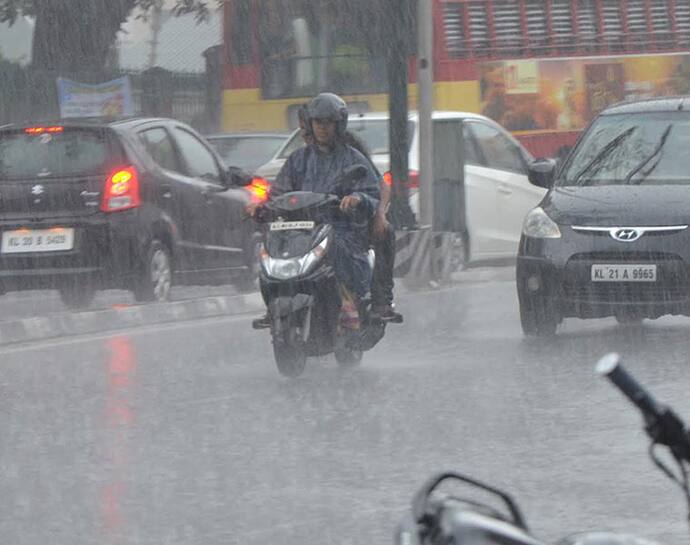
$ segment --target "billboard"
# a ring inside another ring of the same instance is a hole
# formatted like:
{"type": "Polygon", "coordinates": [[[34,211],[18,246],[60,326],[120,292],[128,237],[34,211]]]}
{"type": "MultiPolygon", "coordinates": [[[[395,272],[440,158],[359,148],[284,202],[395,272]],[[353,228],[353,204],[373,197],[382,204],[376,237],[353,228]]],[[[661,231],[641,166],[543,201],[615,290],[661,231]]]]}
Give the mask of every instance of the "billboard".
{"type": "Polygon", "coordinates": [[[90,117],[119,117],[133,115],[131,85],[128,77],[123,77],[105,83],[93,85],[81,83],[62,78],[57,78],[57,84],[60,113],[61,118],[90,117]]]}
{"type": "Polygon", "coordinates": [[[481,113],[497,121],[511,131],[577,130],[582,128],[599,112],[610,105],[623,100],[690,94],[690,55],[686,54],[543,59],[521,61],[502,61],[479,63],[481,113]]]}

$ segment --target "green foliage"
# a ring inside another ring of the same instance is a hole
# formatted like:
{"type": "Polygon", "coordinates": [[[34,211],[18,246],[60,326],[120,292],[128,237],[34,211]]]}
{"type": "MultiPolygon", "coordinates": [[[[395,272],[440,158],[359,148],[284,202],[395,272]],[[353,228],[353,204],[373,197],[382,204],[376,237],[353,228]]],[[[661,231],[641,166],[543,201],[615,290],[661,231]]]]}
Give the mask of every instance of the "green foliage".
{"type": "MultiPolygon", "coordinates": [[[[77,70],[97,70],[106,65],[109,52],[123,23],[134,13],[143,18],[155,7],[161,7],[164,0],[0,0],[0,21],[12,24],[21,16],[31,16],[35,18],[35,31],[32,55],[32,65],[35,69],[73,72],[77,70]]],[[[173,11],[176,15],[194,13],[198,22],[205,20],[213,7],[222,5],[223,0],[175,0],[173,11]]]]}
{"type": "Polygon", "coordinates": [[[34,0],[0,0],[0,22],[8,22],[12,25],[20,15],[34,15],[34,0]]]}
{"type": "MultiPolygon", "coordinates": [[[[9,22],[11,25],[20,15],[36,16],[46,4],[51,3],[55,8],[57,5],[66,10],[74,9],[74,3],[69,0],[0,0],[0,22],[9,22]]],[[[215,5],[221,6],[224,0],[177,0],[173,10],[176,15],[180,15],[194,12],[199,22],[208,19],[209,10],[215,5]]],[[[162,2],[162,0],[134,0],[131,2],[124,2],[132,5],[131,9],[139,8],[144,14],[156,5],[162,2]]]]}

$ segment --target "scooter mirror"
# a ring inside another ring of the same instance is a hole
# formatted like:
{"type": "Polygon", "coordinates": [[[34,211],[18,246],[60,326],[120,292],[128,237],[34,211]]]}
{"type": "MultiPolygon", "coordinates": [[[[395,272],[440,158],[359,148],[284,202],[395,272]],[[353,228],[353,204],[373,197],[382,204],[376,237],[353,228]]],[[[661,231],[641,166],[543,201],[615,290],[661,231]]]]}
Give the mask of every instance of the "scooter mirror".
{"type": "Polygon", "coordinates": [[[353,182],[366,176],[367,172],[367,169],[364,165],[359,164],[348,167],[338,179],[336,183],[336,193],[341,197],[352,193],[352,188],[353,182]]]}
{"type": "Polygon", "coordinates": [[[360,164],[358,164],[347,168],[343,174],[343,182],[350,182],[354,181],[363,177],[367,174],[367,170],[365,166],[360,164]]]}

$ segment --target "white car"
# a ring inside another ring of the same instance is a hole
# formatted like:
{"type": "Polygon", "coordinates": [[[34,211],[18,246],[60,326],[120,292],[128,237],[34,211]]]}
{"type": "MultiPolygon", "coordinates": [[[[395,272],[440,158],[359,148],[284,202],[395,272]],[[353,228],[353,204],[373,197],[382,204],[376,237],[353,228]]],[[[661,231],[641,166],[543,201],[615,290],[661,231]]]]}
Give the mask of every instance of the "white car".
{"type": "MultiPolygon", "coordinates": [[[[465,262],[511,258],[516,257],[524,218],[542,199],[546,191],[531,184],[527,177],[527,166],[534,159],[510,133],[491,119],[472,113],[439,111],[433,114],[434,139],[434,177],[436,181],[464,184],[465,215],[462,232],[465,262]]],[[[350,116],[348,128],[368,145],[374,163],[383,174],[389,170],[388,127],[388,115],[382,112],[350,116]]],[[[410,150],[409,155],[410,204],[414,212],[418,210],[418,173],[419,165],[418,150],[419,128],[417,113],[409,115],[410,150]]],[[[304,144],[297,130],[271,161],[257,170],[256,175],[272,181],[290,154],[304,144]]]]}

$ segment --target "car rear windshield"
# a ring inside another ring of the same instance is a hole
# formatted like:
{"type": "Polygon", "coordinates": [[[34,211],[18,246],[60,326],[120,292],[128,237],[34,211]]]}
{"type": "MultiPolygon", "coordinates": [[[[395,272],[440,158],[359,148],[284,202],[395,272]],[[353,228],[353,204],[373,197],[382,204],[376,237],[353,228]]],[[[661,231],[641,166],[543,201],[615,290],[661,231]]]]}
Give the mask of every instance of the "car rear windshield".
{"type": "Polygon", "coordinates": [[[51,178],[98,175],[105,174],[117,160],[112,153],[104,129],[66,128],[50,131],[39,129],[25,129],[0,132],[0,179],[51,178]]]}
{"type": "MultiPolygon", "coordinates": [[[[364,143],[368,151],[373,155],[385,155],[389,153],[389,122],[385,119],[350,118],[348,125],[348,130],[364,143]]],[[[290,141],[281,152],[280,158],[286,158],[294,151],[302,147],[303,143],[298,130],[293,136],[290,141]]],[[[408,121],[408,152],[411,147],[412,139],[414,134],[415,124],[413,121],[408,121]]]]}
{"type": "Polygon", "coordinates": [[[271,160],[286,137],[258,137],[244,136],[242,137],[219,137],[209,138],[210,143],[214,146],[227,166],[234,166],[246,169],[255,169],[271,160]]]}
{"type": "Polygon", "coordinates": [[[596,120],[581,141],[559,175],[558,185],[565,186],[632,185],[690,185],[690,155],[687,151],[690,144],[690,112],[676,111],[645,113],[605,115],[596,120]]]}

